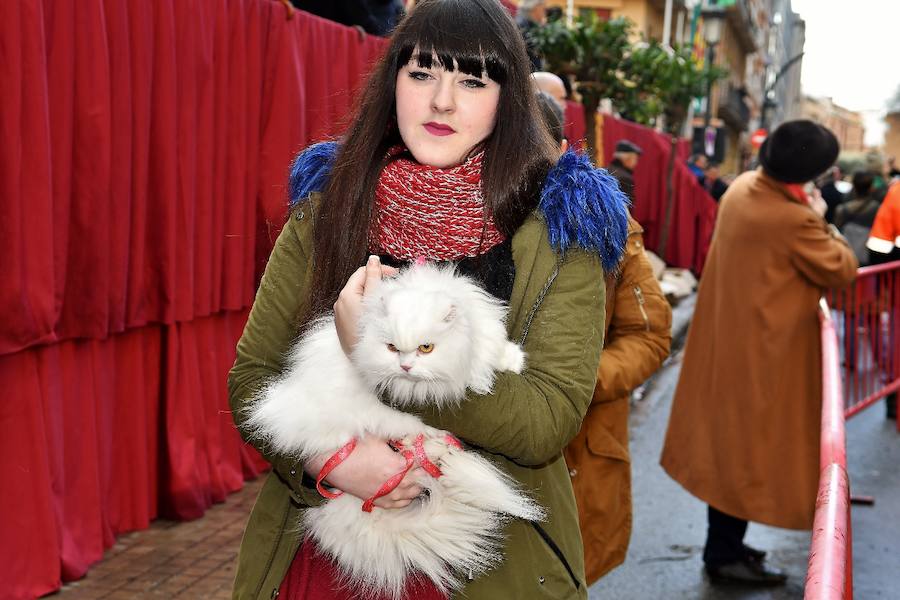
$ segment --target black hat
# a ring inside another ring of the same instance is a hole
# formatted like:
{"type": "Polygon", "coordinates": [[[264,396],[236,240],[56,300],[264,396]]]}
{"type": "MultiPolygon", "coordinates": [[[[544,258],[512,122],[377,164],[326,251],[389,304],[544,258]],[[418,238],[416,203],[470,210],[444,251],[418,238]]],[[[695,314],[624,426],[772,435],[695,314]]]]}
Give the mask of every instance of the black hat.
{"type": "Polygon", "coordinates": [[[786,183],[802,183],[813,180],[823,173],[836,162],[840,149],[839,142],[830,130],[809,120],[796,120],[783,123],[763,142],[759,152],[759,161],[765,172],[776,180],[786,183]]]}
{"type": "Polygon", "coordinates": [[[641,148],[632,142],[626,139],[618,141],[615,146],[615,152],[631,153],[642,154],[641,148]]]}

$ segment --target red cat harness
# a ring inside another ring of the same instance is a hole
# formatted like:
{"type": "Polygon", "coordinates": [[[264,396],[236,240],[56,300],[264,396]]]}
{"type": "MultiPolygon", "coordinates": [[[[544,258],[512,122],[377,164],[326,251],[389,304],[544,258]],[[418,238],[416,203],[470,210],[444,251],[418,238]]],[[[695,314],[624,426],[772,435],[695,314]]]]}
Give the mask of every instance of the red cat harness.
{"type": "MultiPolygon", "coordinates": [[[[417,462],[430,475],[436,479],[442,476],[440,468],[429,459],[424,448],[424,434],[419,434],[414,441],[411,449],[399,440],[390,440],[389,445],[404,457],[406,464],[403,469],[386,480],[373,496],[365,500],[362,506],[363,512],[372,512],[376,500],[392,492],[417,462]]],[[[334,453],[325,463],[316,478],[316,489],[324,497],[328,499],[334,499],[342,495],[342,491],[333,492],[324,487],[322,483],[331,472],[340,464],[346,460],[355,449],[357,442],[355,437],[334,453]]],[[[444,441],[449,445],[458,449],[462,449],[462,445],[459,440],[450,434],[446,434],[444,441]]]]}

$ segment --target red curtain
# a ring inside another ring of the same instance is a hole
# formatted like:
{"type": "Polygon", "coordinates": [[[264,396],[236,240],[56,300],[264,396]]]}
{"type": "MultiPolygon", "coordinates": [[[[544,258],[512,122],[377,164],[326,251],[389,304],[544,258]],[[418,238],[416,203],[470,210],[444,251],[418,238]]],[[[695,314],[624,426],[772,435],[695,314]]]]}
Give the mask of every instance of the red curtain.
{"type": "MultiPolygon", "coordinates": [[[[632,214],[644,227],[646,247],[654,251],[658,250],[666,209],[666,177],[670,148],[669,137],[647,127],[609,116],[603,116],[603,155],[611,158],[617,141],[627,139],[639,145],[643,152],[634,174],[635,198],[632,214]]],[[[673,207],[665,257],[667,265],[690,269],[698,274],[702,271],[714,228],[717,209],[715,202],[685,165],[690,146],[685,142],[676,145],[676,159],[673,175],[673,207]]]]}
{"type": "Polygon", "coordinates": [[[151,0],[147,2],[20,0],[0,4],[0,268],[5,276],[0,282],[0,383],[8,394],[0,406],[0,576],[4,599],[32,598],[59,588],[61,581],[81,577],[119,532],[145,527],[158,515],[193,519],[265,468],[262,459],[239,439],[228,413],[225,379],[262,268],[286,214],[285,179],[291,157],[308,143],[337,133],[350,108],[350,95],[383,48],[385,42],[298,11],[290,21],[283,5],[272,0],[151,0]]]}

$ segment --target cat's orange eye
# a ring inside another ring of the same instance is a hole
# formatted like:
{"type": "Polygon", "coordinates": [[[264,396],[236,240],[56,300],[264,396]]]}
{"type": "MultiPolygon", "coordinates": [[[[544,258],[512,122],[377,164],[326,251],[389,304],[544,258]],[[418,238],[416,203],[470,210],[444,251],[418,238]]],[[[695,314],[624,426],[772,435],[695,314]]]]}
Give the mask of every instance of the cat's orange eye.
{"type": "Polygon", "coordinates": [[[418,351],[423,354],[427,354],[432,352],[434,348],[434,344],[423,344],[419,346],[418,347],[418,351]]]}
{"type": "Polygon", "coordinates": [[[395,353],[398,352],[397,348],[392,344],[388,343],[387,346],[388,350],[395,353]]]}

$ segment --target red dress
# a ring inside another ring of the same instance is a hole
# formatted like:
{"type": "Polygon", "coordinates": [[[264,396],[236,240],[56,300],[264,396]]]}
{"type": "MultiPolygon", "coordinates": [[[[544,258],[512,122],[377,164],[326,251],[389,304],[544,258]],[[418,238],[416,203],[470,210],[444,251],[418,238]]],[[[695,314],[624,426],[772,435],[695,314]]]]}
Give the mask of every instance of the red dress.
{"type": "MultiPolygon", "coordinates": [[[[361,600],[359,596],[341,586],[338,568],[330,558],[318,551],[314,541],[307,539],[300,546],[281,585],[279,596],[280,600],[361,600]]],[[[431,581],[425,578],[410,579],[403,596],[403,600],[447,600],[447,596],[440,592],[431,581]]],[[[365,600],[389,600],[389,595],[384,594],[365,598],[365,600]]]]}

